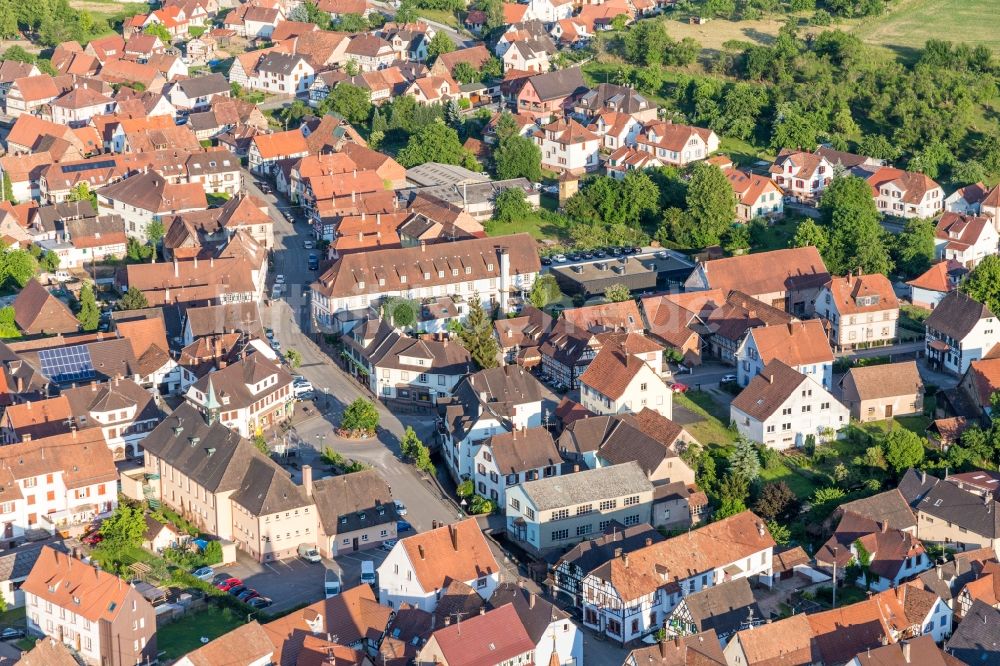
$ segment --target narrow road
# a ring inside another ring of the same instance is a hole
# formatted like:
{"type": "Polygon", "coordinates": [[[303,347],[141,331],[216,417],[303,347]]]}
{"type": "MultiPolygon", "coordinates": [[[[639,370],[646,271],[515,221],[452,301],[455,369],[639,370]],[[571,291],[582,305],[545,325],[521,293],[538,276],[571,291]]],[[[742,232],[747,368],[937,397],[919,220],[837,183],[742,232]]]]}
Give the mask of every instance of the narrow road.
{"type": "Polygon", "coordinates": [[[370,464],[382,474],[391,487],[395,498],[400,499],[408,508],[406,519],[420,531],[430,529],[433,521],[449,523],[461,517],[459,510],[448,500],[443,499],[432,484],[420,479],[414,468],[398,459],[399,443],[407,425],[412,426],[420,437],[426,441],[432,436],[436,418],[432,415],[395,414],[376,401],[383,430],[377,439],[358,441],[345,440],[336,436],[334,429],[344,408],[359,397],[371,398],[368,392],[345,373],[306,335],[310,325],[308,286],[318,275],[307,267],[308,250],[304,246],[305,241],[313,239],[296,208],[274,195],[264,195],[256,185],[252,174],[244,172],[247,191],[268,203],[275,228],[275,245],[269,279],[271,284],[278,273],[284,276],[287,291],[283,297],[262,308],[263,324],[272,330],[283,351],[294,348],[302,355],[302,364],[297,371],[311,382],[320,396],[314,417],[295,425],[295,435],[317,452],[327,445],[348,457],[370,464]],[[298,221],[293,225],[282,216],[281,210],[293,210],[298,221]]]}

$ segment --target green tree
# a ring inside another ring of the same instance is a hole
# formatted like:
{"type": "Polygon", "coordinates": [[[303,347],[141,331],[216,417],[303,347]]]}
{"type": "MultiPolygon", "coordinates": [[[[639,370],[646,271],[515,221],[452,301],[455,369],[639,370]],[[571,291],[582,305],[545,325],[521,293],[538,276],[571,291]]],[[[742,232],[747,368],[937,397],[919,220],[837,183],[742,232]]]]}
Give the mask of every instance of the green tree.
{"type": "Polygon", "coordinates": [[[908,276],[915,276],[921,274],[927,270],[935,260],[935,226],[933,222],[927,219],[914,218],[907,221],[902,231],[896,239],[897,257],[897,266],[908,276]]]}
{"type": "Polygon", "coordinates": [[[499,142],[493,157],[496,168],[497,176],[502,179],[510,179],[523,177],[535,183],[541,179],[541,150],[534,142],[527,138],[513,133],[499,142]]]}
{"type": "Polygon", "coordinates": [[[472,497],[475,492],[474,484],[471,479],[467,479],[458,485],[456,489],[456,495],[462,499],[467,499],[472,497]]]}
{"type": "Polygon", "coordinates": [[[146,234],[147,244],[151,246],[154,250],[154,257],[155,255],[155,249],[159,244],[165,234],[165,228],[163,222],[159,220],[154,220],[147,225],[146,230],[146,234]]]}
{"type": "Polygon", "coordinates": [[[527,200],[524,191],[519,187],[510,187],[503,190],[496,195],[494,202],[493,220],[502,223],[509,223],[523,220],[532,213],[532,206],[527,200]]]}
{"type": "Polygon", "coordinates": [[[419,304],[412,300],[400,297],[391,297],[384,302],[383,307],[383,317],[389,321],[392,325],[402,329],[405,329],[413,326],[417,323],[419,311],[419,304]]]}
{"type": "Polygon", "coordinates": [[[141,508],[132,506],[126,503],[120,503],[111,516],[102,521],[99,532],[105,538],[101,546],[119,552],[126,549],[140,546],[146,529],[144,512],[141,508]]]}
{"type": "Polygon", "coordinates": [[[362,15],[350,13],[346,13],[339,16],[334,25],[334,30],[350,33],[356,33],[367,32],[370,28],[368,20],[362,15]]]}
{"type": "Polygon", "coordinates": [[[723,234],[736,219],[735,200],[732,188],[727,178],[717,166],[704,162],[697,162],[693,170],[686,200],[689,215],[693,223],[693,241],[696,246],[702,247],[719,244],[723,234]]]}
{"type": "Polygon", "coordinates": [[[898,474],[920,463],[924,457],[924,440],[917,434],[902,427],[895,427],[882,437],[881,445],[885,453],[885,458],[891,469],[898,474]]]}
{"type": "Polygon", "coordinates": [[[753,442],[741,437],[736,443],[735,447],[729,457],[730,472],[743,478],[750,482],[754,481],[759,477],[761,468],[760,460],[758,452],[753,442]]]}
{"type": "Polygon", "coordinates": [[[626,285],[619,283],[608,286],[604,293],[604,298],[610,302],[624,302],[632,299],[631,291],[626,285]]]}
{"type": "Polygon", "coordinates": [[[89,201],[96,212],[97,208],[97,198],[96,193],[92,191],[87,181],[81,181],[71,189],[67,197],[67,201],[73,202],[82,201],[89,201]]]}
{"type": "Polygon", "coordinates": [[[977,301],[986,305],[994,312],[1000,312],[1000,256],[994,255],[987,255],[972,271],[960,287],[964,292],[977,301]]]}
{"type": "Polygon", "coordinates": [[[825,228],[819,225],[811,218],[807,218],[800,223],[796,228],[796,232],[791,242],[791,247],[798,247],[815,246],[821,254],[824,254],[828,246],[829,241],[827,232],[825,228]]]}
{"type": "Polygon", "coordinates": [[[45,250],[37,260],[39,265],[39,269],[44,272],[53,273],[58,270],[61,263],[61,259],[57,253],[51,250],[45,250]]]}
{"type": "Polygon", "coordinates": [[[38,262],[29,250],[5,250],[0,255],[0,284],[6,284],[13,282],[18,288],[22,288],[38,273],[38,262]]]}
{"type": "Polygon", "coordinates": [[[285,353],[285,357],[290,367],[294,370],[300,368],[302,361],[302,354],[293,348],[288,348],[285,353]]]}
{"type": "Polygon", "coordinates": [[[460,340],[479,367],[484,369],[497,367],[499,350],[493,332],[493,325],[492,321],[482,305],[477,294],[469,300],[469,310],[464,328],[460,334],[460,340]]]}
{"type": "Polygon", "coordinates": [[[781,546],[787,546],[791,540],[791,530],[784,525],[769,519],[766,524],[769,532],[776,543],[781,546]]]}
{"type": "Polygon", "coordinates": [[[867,134],[860,141],[858,148],[860,154],[880,160],[893,161],[899,157],[899,151],[891,141],[885,137],[879,134],[867,134]]]}
{"type": "Polygon", "coordinates": [[[563,295],[554,276],[550,273],[545,273],[536,279],[529,294],[529,300],[535,308],[541,309],[552,303],[557,303],[562,300],[563,295]]]}
{"type": "Polygon", "coordinates": [[[500,79],[503,75],[502,62],[499,58],[492,57],[482,65],[480,71],[482,83],[500,79]]]}
{"type": "Polygon", "coordinates": [[[20,332],[16,324],[15,318],[16,313],[13,307],[9,305],[0,308],[0,338],[15,338],[20,336],[20,332]]]}
{"type": "Polygon", "coordinates": [[[749,495],[749,480],[741,474],[730,472],[723,479],[719,487],[719,505],[714,514],[714,518],[718,520],[747,511],[746,502],[749,495]]]}
{"type": "Polygon", "coordinates": [[[172,37],[167,29],[161,23],[152,23],[143,30],[144,34],[156,36],[162,41],[164,45],[170,45],[172,41],[172,37]]]}
{"type": "Polygon", "coordinates": [[[429,162],[437,162],[456,165],[467,165],[472,155],[464,149],[456,131],[441,121],[436,121],[422,127],[413,134],[407,144],[397,155],[398,162],[403,166],[408,168],[429,162]]]}
{"type": "Polygon", "coordinates": [[[371,97],[369,92],[363,88],[347,82],[340,82],[328,94],[326,101],[329,105],[329,109],[335,112],[353,124],[360,125],[367,122],[372,109],[371,97]]]}
{"type": "Polygon", "coordinates": [[[746,251],[751,248],[751,233],[748,224],[734,224],[723,234],[723,248],[731,254],[738,254],[746,251]]]}
{"type": "Polygon", "coordinates": [[[451,52],[455,50],[455,44],[444,30],[437,31],[428,44],[428,61],[432,61],[442,54],[451,52]]]}
{"type": "Polygon", "coordinates": [[[466,84],[472,83],[480,80],[480,72],[468,62],[463,61],[456,64],[452,71],[452,75],[459,83],[466,84]]]}
{"type": "Polygon", "coordinates": [[[420,447],[424,446],[412,426],[407,425],[400,443],[401,454],[408,459],[416,459],[420,447]]]}
{"type": "Polygon", "coordinates": [[[265,437],[261,432],[253,436],[252,443],[256,449],[266,456],[270,456],[270,449],[267,441],[265,437]]]}
{"type": "Polygon", "coordinates": [[[347,407],[341,417],[340,428],[351,433],[373,435],[379,426],[380,416],[374,404],[369,400],[362,398],[358,398],[347,407]]]}
{"type": "Polygon", "coordinates": [[[863,272],[888,274],[894,268],[886,240],[887,233],[881,225],[881,217],[871,194],[871,186],[864,179],[851,175],[842,175],[834,178],[823,194],[820,203],[820,211],[830,237],[828,252],[824,258],[832,273],[841,273],[860,268],[863,272]]]}
{"type": "MultiPolygon", "coordinates": [[[[0,38],[5,39],[10,39],[18,37],[19,33],[17,21],[17,15],[12,0],[3,0],[0,4],[0,38]]],[[[8,53],[15,47],[11,47],[6,50],[3,55],[3,60],[12,59],[8,57],[8,53]]],[[[25,60],[21,60],[21,62],[32,62],[25,60]]]]}
{"type": "Polygon", "coordinates": [[[123,311],[144,309],[149,307],[149,303],[143,292],[135,287],[129,287],[118,303],[118,309],[123,311]]]}
{"type": "Polygon", "coordinates": [[[77,316],[83,331],[96,331],[99,325],[100,315],[92,285],[89,281],[85,281],[81,287],[80,298],[80,310],[77,316]]]}
{"type": "Polygon", "coordinates": [[[431,460],[429,447],[425,446],[422,446],[418,449],[414,464],[416,468],[429,476],[435,476],[436,472],[436,468],[431,460]]]}

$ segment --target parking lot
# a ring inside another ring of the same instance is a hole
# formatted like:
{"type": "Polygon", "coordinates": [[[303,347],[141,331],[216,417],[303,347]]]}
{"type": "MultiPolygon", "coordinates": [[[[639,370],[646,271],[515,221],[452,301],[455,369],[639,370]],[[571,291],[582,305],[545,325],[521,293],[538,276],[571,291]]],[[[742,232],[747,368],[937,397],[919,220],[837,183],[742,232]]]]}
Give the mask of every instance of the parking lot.
{"type": "Polygon", "coordinates": [[[389,553],[377,548],[341,555],[332,561],[324,558],[321,563],[311,563],[300,558],[291,558],[280,561],[260,563],[240,552],[236,564],[215,567],[216,571],[229,574],[240,579],[247,585],[273,601],[273,605],[266,610],[270,613],[277,612],[305,604],[311,604],[324,598],[325,569],[333,569],[340,574],[343,588],[347,589],[360,584],[361,561],[372,560],[376,569],[389,553]]]}

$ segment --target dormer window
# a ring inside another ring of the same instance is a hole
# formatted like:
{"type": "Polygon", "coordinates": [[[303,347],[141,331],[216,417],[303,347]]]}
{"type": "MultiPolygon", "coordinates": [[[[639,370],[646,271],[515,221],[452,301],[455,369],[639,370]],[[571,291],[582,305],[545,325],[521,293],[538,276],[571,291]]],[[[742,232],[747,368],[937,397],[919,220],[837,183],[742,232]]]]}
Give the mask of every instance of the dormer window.
{"type": "Polygon", "coordinates": [[[430,278],[430,273],[428,272],[424,272],[423,276],[424,280],[429,280],[430,278]]]}
{"type": "Polygon", "coordinates": [[[407,277],[406,275],[402,275],[401,277],[400,275],[400,281],[402,284],[406,284],[407,282],[407,277]]]}
{"type": "Polygon", "coordinates": [[[471,266],[466,266],[465,269],[465,274],[467,275],[471,274],[472,271],[471,266]]]}
{"type": "Polygon", "coordinates": [[[358,286],[361,289],[365,288],[365,282],[363,281],[359,281],[358,286]]]}
{"type": "Polygon", "coordinates": [[[444,277],[444,272],[443,270],[439,270],[438,273],[438,277],[439,279],[444,277]]]}
{"type": "Polygon", "coordinates": [[[488,265],[488,271],[492,272],[494,269],[494,264],[490,263],[488,265]]]}
{"type": "Polygon", "coordinates": [[[379,278],[379,286],[385,286],[385,279],[383,278],[379,278]]]}

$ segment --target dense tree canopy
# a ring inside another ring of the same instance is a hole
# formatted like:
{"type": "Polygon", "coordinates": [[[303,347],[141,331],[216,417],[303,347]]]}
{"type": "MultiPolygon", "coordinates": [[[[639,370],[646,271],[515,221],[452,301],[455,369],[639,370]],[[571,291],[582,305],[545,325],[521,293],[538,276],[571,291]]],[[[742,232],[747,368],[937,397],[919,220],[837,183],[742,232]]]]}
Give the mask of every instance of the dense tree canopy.
{"type": "Polygon", "coordinates": [[[851,175],[844,175],[834,178],[821,197],[820,208],[823,222],[829,236],[829,242],[824,259],[831,272],[842,274],[859,268],[866,273],[877,273],[888,274],[894,268],[887,241],[888,234],[881,224],[881,215],[877,209],[868,182],[861,178],[851,175]]]}
{"type": "Polygon", "coordinates": [[[438,162],[448,164],[460,165],[475,169],[477,165],[473,156],[463,147],[456,130],[441,122],[433,122],[422,127],[413,134],[405,147],[398,153],[397,160],[401,165],[408,168],[428,162],[438,162]]]}
{"type": "Polygon", "coordinates": [[[498,146],[493,155],[497,176],[502,179],[509,179],[522,177],[534,182],[541,180],[541,149],[531,139],[515,134],[511,134],[498,142],[498,146]]]}
{"type": "Polygon", "coordinates": [[[962,284],[960,289],[976,300],[987,305],[995,313],[1000,313],[1000,256],[994,255],[987,255],[973,270],[962,284]]]}

